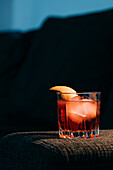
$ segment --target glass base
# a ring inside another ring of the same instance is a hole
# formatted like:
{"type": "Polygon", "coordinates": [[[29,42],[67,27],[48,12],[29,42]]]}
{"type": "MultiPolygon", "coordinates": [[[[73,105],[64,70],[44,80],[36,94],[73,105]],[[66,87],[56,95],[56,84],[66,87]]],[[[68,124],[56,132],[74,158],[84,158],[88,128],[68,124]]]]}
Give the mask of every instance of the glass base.
{"type": "Polygon", "coordinates": [[[98,129],[89,131],[90,130],[82,131],[75,131],[77,132],[70,131],[66,131],[59,129],[59,137],[62,138],[71,138],[69,139],[76,138],[74,139],[83,138],[92,138],[100,136],[99,135],[99,127],[98,129]]]}

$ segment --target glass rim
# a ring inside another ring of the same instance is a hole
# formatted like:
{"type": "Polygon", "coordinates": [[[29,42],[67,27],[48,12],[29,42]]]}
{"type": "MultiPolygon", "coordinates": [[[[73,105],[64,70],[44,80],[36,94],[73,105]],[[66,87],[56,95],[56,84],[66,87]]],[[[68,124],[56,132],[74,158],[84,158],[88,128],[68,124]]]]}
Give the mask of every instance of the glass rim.
{"type": "Polygon", "coordinates": [[[60,94],[101,94],[101,92],[96,92],[98,91],[92,92],[80,92],[76,93],[68,92],[63,93],[65,92],[58,92],[58,91],[55,93],[60,94]]]}

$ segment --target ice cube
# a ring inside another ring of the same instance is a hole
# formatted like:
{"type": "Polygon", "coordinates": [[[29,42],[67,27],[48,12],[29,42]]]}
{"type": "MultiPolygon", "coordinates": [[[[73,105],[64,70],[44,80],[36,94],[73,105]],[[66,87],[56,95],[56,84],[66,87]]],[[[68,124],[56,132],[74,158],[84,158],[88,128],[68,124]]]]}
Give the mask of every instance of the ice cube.
{"type": "Polygon", "coordinates": [[[98,102],[90,99],[83,99],[82,102],[83,100],[82,105],[83,110],[82,110],[84,114],[85,114],[88,119],[91,119],[96,117],[97,103],[98,102]]]}
{"type": "Polygon", "coordinates": [[[76,96],[70,99],[72,100],[69,101],[77,101],[81,100],[81,97],[80,96],[76,96]]]}
{"type": "Polygon", "coordinates": [[[75,101],[70,101],[66,103],[66,113],[69,118],[74,122],[79,123],[83,121],[84,120],[89,120],[95,118],[96,116],[97,102],[90,99],[81,99],[83,100],[75,101]]]}

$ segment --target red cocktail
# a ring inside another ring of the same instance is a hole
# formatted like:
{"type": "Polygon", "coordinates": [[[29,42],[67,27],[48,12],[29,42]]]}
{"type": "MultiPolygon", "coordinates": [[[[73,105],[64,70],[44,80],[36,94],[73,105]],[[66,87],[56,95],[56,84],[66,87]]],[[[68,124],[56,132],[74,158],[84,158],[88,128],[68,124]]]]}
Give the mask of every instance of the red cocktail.
{"type": "Polygon", "coordinates": [[[76,93],[76,96],[75,96],[69,100],[65,100],[61,97],[64,95],[68,96],[71,93],[63,93],[57,92],[57,98],[58,96],[57,104],[58,120],[59,132],[59,136],[62,138],[90,138],[97,137],[99,134],[99,130],[100,112],[100,92],[82,93],[76,93]]]}

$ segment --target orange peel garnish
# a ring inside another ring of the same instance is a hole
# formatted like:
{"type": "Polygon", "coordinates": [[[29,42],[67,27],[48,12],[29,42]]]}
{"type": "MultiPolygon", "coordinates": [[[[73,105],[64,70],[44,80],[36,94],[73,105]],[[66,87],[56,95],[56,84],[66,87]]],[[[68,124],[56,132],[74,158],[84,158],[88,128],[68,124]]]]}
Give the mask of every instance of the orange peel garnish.
{"type": "Polygon", "coordinates": [[[61,92],[61,95],[64,100],[69,100],[76,96],[79,96],[77,95],[75,90],[69,87],[65,86],[55,86],[53,87],[52,87],[48,90],[52,90],[61,92]]]}

